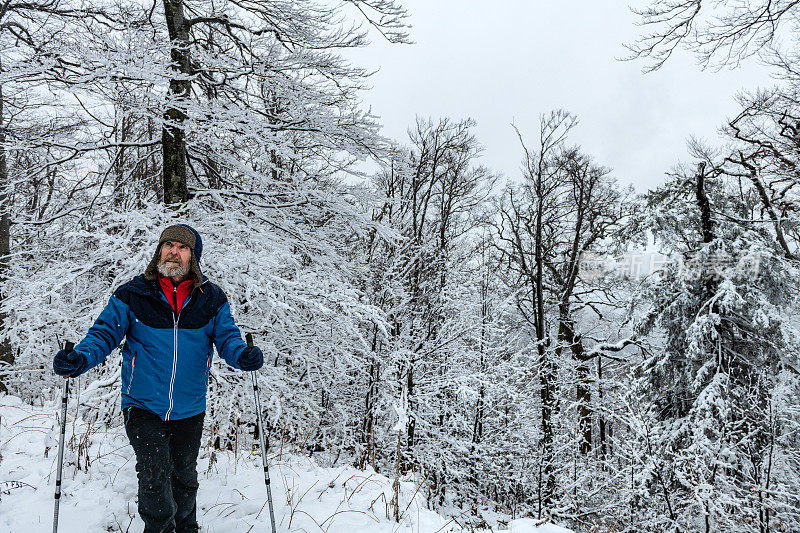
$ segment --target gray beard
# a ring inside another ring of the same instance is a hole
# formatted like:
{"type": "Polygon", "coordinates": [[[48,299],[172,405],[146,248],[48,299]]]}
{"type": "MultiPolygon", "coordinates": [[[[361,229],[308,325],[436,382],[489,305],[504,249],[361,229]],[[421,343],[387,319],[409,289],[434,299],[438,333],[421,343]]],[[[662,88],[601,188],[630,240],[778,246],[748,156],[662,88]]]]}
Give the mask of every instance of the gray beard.
{"type": "Polygon", "coordinates": [[[173,278],[174,277],[181,278],[187,275],[189,271],[189,265],[182,266],[178,266],[174,267],[167,266],[165,262],[159,262],[157,266],[159,274],[165,277],[173,278]]]}

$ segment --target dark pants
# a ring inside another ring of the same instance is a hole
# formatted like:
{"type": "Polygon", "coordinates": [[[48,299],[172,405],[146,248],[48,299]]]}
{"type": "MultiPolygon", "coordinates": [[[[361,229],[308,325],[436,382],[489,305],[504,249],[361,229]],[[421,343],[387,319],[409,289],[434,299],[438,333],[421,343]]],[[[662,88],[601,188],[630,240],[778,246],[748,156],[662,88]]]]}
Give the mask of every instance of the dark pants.
{"type": "Polygon", "coordinates": [[[198,486],[196,466],[205,412],[185,419],[166,422],[153,413],[133,407],[123,412],[127,434],[136,456],[136,470],[138,478],[138,511],[145,524],[144,533],[155,533],[168,532],[185,533],[199,531],[196,516],[196,497],[198,486]]]}

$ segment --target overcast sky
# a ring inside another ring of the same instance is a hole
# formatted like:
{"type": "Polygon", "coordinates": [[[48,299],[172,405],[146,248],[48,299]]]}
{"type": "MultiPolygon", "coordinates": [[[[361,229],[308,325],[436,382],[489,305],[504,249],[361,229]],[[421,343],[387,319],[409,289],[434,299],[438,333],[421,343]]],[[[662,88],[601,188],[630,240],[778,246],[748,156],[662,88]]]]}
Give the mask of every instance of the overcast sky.
{"type": "Polygon", "coordinates": [[[751,62],[735,70],[701,71],[689,53],[679,52],[660,71],[646,75],[641,72],[644,62],[618,61],[628,53],[622,44],[633,40],[639,30],[625,0],[568,0],[557,2],[538,0],[401,0],[411,15],[413,45],[392,45],[376,38],[370,47],[353,55],[355,64],[380,70],[372,79],[373,89],[363,95],[364,104],[382,119],[385,135],[407,142],[406,132],[417,114],[427,117],[474,118],[478,123],[476,135],[485,148],[483,163],[509,177],[518,178],[522,151],[511,124],[516,124],[533,146],[540,115],[560,106],[578,116],[580,123],[570,138],[603,165],[611,167],[621,183],[631,183],[641,192],[662,182],[666,171],[678,161],[687,161],[686,139],[692,135],[718,143],[717,130],[725,119],[738,113],[735,92],[772,84],[766,70],[751,62]]]}

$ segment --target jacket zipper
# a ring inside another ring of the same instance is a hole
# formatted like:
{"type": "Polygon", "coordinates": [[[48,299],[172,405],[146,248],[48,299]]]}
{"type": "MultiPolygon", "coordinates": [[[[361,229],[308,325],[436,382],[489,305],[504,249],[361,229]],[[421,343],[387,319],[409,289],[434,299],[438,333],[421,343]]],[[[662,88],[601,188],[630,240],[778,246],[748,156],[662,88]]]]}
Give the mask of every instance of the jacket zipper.
{"type": "Polygon", "coordinates": [[[127,387],[126,394],[129,394],[134,374],[135,363],[136,355],[136,351],[132,359],[131,370],[131,374],[129,380],[128,386],[127,387]]]}
{"type": "Polygon", "coordinates": [[[168,421],[174,405],[173,402],[173,396],[174,384],[176,373],[178,349],[178,324],[180,316],[180,313],[177,307],[177,286],[173,286],[173,296],[174,308],[173,319],[174,323],[173,332],[173,361],[169,392],[169,408],[165,417],[165,421],[168,421]]]}
{"type": "MultiPolygon", "coordinates": [[[[179,310],[177,310],[177,286],[173,286],[173,301],[175,302],[175,306],[173,316],[174,327],[173,328],[173,344],[174,348],[173,353],[173,361],[169,392],[169,408],[163,420],[168,421],[174,406],[173,399],[174,384],[176,373],[178,349],[178,327],[180,315],[179,310]]],[[[184,308],[190,301],[194,291],[193,289],[192,291],[182,304],[184,308]]],[[[206,281],[202,281],[201,286],[206,283],[206,281]]]]}

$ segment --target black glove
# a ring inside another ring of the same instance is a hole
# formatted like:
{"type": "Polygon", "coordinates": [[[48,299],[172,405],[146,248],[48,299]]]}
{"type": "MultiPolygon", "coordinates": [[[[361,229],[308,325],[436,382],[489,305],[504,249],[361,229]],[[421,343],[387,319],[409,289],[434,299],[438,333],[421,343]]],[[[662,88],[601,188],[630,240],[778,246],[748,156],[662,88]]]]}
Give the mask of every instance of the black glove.
{"type": "Polygon", "coordinates": [[[240,356],[238,362],[241,369],[245,371],[252,371],[257,370],[263,366],[263,354],[260,348],[253,346],[247,346],[240,356]]]}
{"type": "Polygon", "coordinates": [[[56,355],[53,361],[53,368],[55,373],[62,376],[66,376],[74,378],[79,376],[85,370],[88,363],[86,356],[81,353],[74,350],[68,351],[64,350],[60,350],[56,355]]]}

